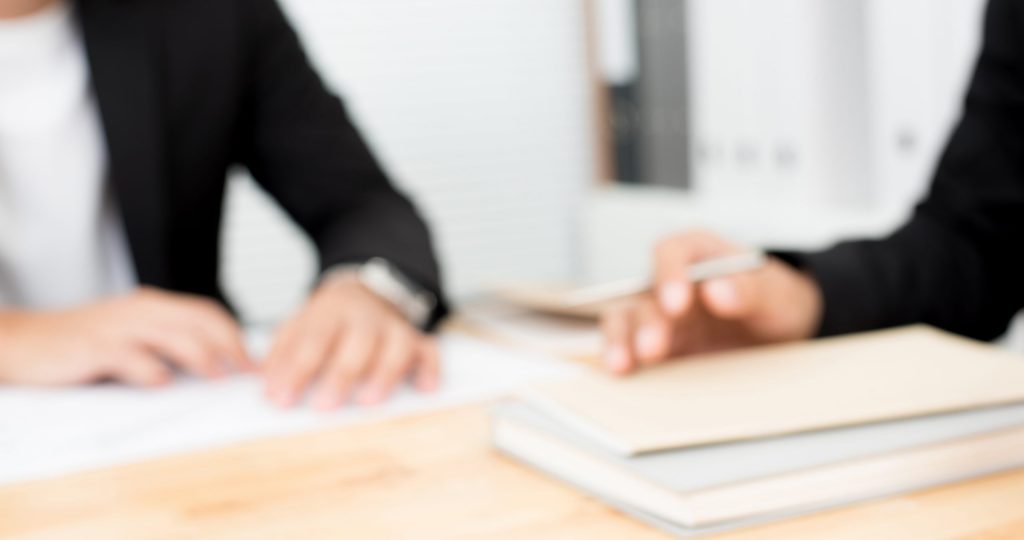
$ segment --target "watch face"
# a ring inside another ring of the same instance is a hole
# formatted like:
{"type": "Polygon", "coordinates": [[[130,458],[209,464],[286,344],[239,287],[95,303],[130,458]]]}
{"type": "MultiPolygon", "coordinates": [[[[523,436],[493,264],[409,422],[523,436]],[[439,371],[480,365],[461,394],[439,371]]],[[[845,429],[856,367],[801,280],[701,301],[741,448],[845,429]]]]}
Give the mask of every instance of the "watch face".
{"type": "Polygon", "coordinates": [[[360,273],[360,277],[366,287],[372,291],[393,304],[409,321],[418,326],[425,324],[436,304],[436,300],[433,294],[415,285],[391,264],[384,259],[376,258],[367,262],[363,267],[360,273]]]}

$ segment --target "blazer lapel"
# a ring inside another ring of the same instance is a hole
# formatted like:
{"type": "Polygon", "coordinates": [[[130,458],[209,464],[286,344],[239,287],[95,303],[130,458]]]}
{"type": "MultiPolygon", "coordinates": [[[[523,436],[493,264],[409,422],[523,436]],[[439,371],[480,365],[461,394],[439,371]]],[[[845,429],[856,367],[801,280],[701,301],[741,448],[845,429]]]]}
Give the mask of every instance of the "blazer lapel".
{"type": "Polygon", "coordinates": [[[166,257],[166,228],[167,199],[159,88],[158,45],[153,32],[160,27],[150,20],[155,15],[145,2],[118,0],[80,0],[77,5],[95,92],[105,133],[109,159],[109,174],[124,223],[138,278],[142,284],[167,287],[169,276],[166,257]]]}

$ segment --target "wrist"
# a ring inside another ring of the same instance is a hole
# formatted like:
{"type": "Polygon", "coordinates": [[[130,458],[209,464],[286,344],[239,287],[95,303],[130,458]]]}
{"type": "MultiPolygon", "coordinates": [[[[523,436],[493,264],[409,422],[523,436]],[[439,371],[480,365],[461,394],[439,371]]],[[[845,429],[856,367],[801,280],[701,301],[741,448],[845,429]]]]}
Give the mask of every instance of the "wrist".
{"type": "Polygon", "coordinates": [[[800,297],[799,304],[803,308],[799,310],[802,314],[797,331],[798,339],[811,339],[819,334],[823,313],[824,299],[820,286],[812,274],[804,271],[795,271],[795,278],[799,292],[797,293],[800,297]]]}
{"type": "Polygon", "coordinates": [[[788,292],[780,307],[788,311],[792,319],[793,339],[810,339],[820,335],[824,318],[825,304],[825,296],[822,286],[813,270],[808,264],[807,255],[802,253],[772,250],[771,261],[777,267],[783,271],[778,274],[786,276],[785,284],[781,289],[788,292]]]}
{"type": "Polygon", "coordinates": [[[792,341],[809,339],[816,336],[822,316],[823,297],[820,288],[812,274],[794,267],[778,259],[772,258],[765,267],[761,287],[761,307],[754,319],[754,324],[769,341],[792,341]]]}
{"type": "Polygon", "coordinates": [[[333,267],[325,273],[323,282],[328,283],[340,280],[350,283],[356,283],[393,307],[409,322],[417,328],[424,328],[429,322],[437,306],[437,299],[435,295],[414,283],[384,259],[375,258],[363,264],[344,264],[333,267]]]}

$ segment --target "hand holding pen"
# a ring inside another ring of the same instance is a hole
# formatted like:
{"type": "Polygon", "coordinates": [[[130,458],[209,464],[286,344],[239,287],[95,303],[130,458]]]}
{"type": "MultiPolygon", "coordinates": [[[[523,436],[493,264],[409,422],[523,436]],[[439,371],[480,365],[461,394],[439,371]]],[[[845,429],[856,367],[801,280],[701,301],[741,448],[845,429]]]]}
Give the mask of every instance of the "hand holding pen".
{"type": "Polygon", "coordinates": [[[694,232],[670,237],[661,243],[655,251],[654,282],[634,291],[626,291],[625,284],[620,284],[621,292],[640,293],[610,309],[602,317],[602,330],[605,337],[605,363],[611,371],[622,374],[684,355],[766,343],[805,339],[813,336],[820,319],[822,301],[819,288],[810,276],[775,258],[738,246],[710,233],[694,232]]]}

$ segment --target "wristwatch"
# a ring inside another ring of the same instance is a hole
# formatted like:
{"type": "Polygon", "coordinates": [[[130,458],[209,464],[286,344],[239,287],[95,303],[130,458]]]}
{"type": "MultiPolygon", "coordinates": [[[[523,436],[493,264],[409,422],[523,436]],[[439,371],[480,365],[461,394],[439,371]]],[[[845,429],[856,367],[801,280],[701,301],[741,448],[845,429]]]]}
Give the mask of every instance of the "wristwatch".
{"type": "Polygon", "coordinates": [[[436,295],[420,286],[411,280],[384,258],[374,258],[362,264],[342,264],[331,267],[324,275],[324,281],[336,279],[340,277],[354,277],[369,290],[392,304],[410,323],[419,328],[425,328],[438,302],[436,295]]]}

